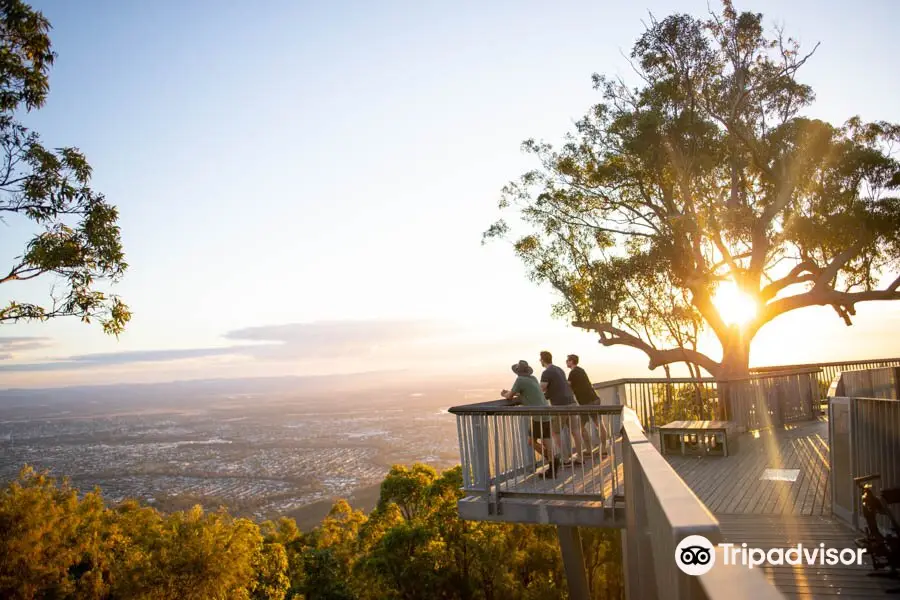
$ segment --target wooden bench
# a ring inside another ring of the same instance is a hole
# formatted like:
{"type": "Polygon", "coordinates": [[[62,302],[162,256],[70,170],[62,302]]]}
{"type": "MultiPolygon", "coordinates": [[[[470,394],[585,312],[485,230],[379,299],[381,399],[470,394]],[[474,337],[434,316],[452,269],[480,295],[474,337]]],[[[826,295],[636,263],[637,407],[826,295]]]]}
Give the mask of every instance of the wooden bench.
{"type": "Polygon", "coordinates": [[[737,452],[737,440],[735,423],[728,421],[675,421],[659,427],[660,441],[660,450],[662,454],[673,454],[709,456],[728,456],[737,452]]]}

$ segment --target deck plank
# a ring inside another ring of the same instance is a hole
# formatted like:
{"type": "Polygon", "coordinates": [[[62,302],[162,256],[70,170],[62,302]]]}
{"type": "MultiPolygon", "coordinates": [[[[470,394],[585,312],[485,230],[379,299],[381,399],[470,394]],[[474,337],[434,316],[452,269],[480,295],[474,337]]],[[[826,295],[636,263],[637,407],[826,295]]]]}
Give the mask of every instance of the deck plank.
{"type": "MultiPolygon", "coordinates": [[[[824,543],[826,548],[855,548],[853,541],[855,536],[851,529],[836,519],[815,515],[811,516],[799,515],[790,516],[734,514],[717,515],[724,541],[739,545],[746,542],[749,546],[768,550],[772,548],[788,548],[802,543],[804,547],[815,548],[824,543]]],[[[900,587],[900,581],[869,576],[872,571],[867,561],[861,566],[830,565],[776,566],[761,567],[767,578],[788,598],[814,598],[847,597],[873,598],[884,597],[887,590],[900,587]]]]}
{"type": "MultiPolygon", "coordinates": [[[[724,541],[765,549],[790,547],[800,543],[813,549],[823,542],[827,548],[854,549],[854,533],[851,528],[831,516],[830,479],[827,421],[819,418],[805,423],[793,423],[782,428],[740,435],[738,453],[726,458],[712,457],[698,458],[667,455],[666,459],[719,521],[724,541]],[[795,481],[762,480],[765,469],[795,469],[799,471],[795,481]]],[[[900,588],[900,581],[870,576],[871,568],[867,560],[862,566],[826,565],[780,566],[762,567],[767,578],[788,598],[882,598],[887,590],[900,588]]]]}
{"type": "Polygon", "coordinates": [[[698,497],[715,514],[747,513],[751,514],[828,515],[831,511],[828,481],[830,472],[827,462],[827,450],[823,453],[822,444],[827,438],[827,422],[821,419],[803,423],[794,423],[782,429],[762,431],[755,435],[741,434],[737,453],[728,457],[684,457],[676,455],[666,455],[667,461],[698,497]],[[766,469],[797,469],[800,473],[794,482],[761,480],[766,469]]]}

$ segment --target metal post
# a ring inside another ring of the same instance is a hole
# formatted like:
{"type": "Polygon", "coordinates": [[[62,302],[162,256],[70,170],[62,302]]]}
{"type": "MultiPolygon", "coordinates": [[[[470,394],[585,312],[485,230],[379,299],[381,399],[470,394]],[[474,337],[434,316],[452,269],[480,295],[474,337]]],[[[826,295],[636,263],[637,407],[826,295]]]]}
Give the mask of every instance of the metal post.
{"type": "Polygon", "coordinates": [[[568,584],[569,598],[573,600],[589,600],[589,591],[580,535],[576,526],[557,526],[557,532],[568,584]]]}

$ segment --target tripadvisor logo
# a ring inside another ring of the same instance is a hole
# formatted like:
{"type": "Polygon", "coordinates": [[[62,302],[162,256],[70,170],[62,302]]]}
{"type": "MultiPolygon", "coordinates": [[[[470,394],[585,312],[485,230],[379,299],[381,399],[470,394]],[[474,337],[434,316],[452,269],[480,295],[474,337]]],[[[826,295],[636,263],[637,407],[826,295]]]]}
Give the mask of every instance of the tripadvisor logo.
{"type": "MultiPolygon", "coordinates": [[[[738,544],[722,543],[720,547],[724,565],[741,565],[750,569],[763,565],[826,565],[833,566],[839,564],[847,566],[863,564],[865,549],[851,548],[826,548],[824,543],[810,547],[804,547],[802,543],[788,548],[773,548],[766,550],[759,548],[748,547],[747,543],[738,544]]],[[[675,561],[680,570],[686,574],[696,576],[706,574],[716,563],[716,548],[705,536],[692,535],[684,538],[677,546],[675,552],[675,561]]]]}
{"type": "Polygon", "coordinates": [[[676,563],[680,570],[686,574],[696,576],[705,574],[715,565],[716,555],[714,546],[706,537],[698,535],[692,535],[684,538],[676,547],[675,556],[676,563]]]}

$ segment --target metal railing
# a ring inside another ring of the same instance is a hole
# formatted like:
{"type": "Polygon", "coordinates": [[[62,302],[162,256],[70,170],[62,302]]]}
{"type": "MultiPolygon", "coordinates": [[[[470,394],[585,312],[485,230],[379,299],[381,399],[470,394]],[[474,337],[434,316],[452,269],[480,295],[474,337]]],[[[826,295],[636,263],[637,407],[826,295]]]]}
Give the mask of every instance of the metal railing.
{"type": "MultiPolygon", "coordinates": [[[[853,482],[853,478],[874,474],[881,474],[881,481],[876,483],[876,489],[886,487],[900,487],[900,401],[895,399],[844,397],[832,397],[829,404],[829,438],[833,513],[855,527],[860,528],[860,491],[853,482]]],[[[887,519],[882,519],[881,526],[888,527],[887,519]]]]}
{"type": "Polygon", "coordinates": [[[748,430],[760,429],[789,422],[812,419],[817,411],[820,395],[817,380],[818,368],[809,368],[774,371],[751,375],[748,379],[729,381],[717,381],[712,378],[628,378],[594,384],[603,402],[610,404],[621,404],[633,409],[642,425],[650,431],[675,420],[703,420],[722,419],[735,421],[739,429],[748,430]]]}
{"type": "Polygon", "coordinates": [[[448,412],[456,415],[464,490],[467,494],[485,496],[495,508],[507,497],[564,497],[572,499],[611,500],[620,486],[620,458],[611,433],[619,429],[622,406],[585,405],[534,407],[515,405],[506,400],[451,407],[448,412]],[[580,460],[566,464],[558,464],[571,458],[574,453],[580,460]],[[604,440],[608,461],[602,456],[604,440]]]}
{"type": "Polygon", "coordinates": [[[715,419],[718,409],[717,389],[715,379],[711,378],[694,379],[690,378],[626,378],[593,384],[603,403],[624,405],[634,410],[640,422],[652,431],[658,427],[674,420],[704,420],[715,419]]]}
{"type": "MultiPolygon", "coordinates": [[[[783,598],[777,588],[766,580],[759,570],[714,568],[706,574],[696,577],[685,574],[677,566],[675,559],[677,545],[688,535],[701,535],[717,546],[722,540],[722,535],[716,519],[649,441],[635,412],[625,407],[622,417],[622,446],[626,525],[622,534],[626,592],[628,598],[645,600],[668,599],[698,599],[783,598]]],[[[717,556],[717,564],[723,557],[717,556]]]]}
{"type": "Polygon", "coordinates": [[[900,398],[900,367],[884,367],[845,372],[835,377],[829,388],[827,395],[831,397],[860,397],[894,399],[900,398]]]}
{"type": "Polygon", "coordinates": [[[751,373],[756,374],[769,373],[775,371],[806,369],[814,368],[820,370],[817,377],[823,399],[826,396],[826,391],[835,378],[841,373],[874,368],[891,367],[900,366],[900,358],[880,358],[874,359],[851,361],[826,362],[820,363],[758,367],[751,369],[751,373]]]}
{"type": "MultiPolygon", "coordinates": [[[[900,397],[900,367],[882,367],[838,373],[829,387],[829,443],[833,513],[856,528],[860,528],[860,491],[853,482],[853,478],[874,474],[882,475],[877,487],[900,487],[900,397]]],[[[888,528],[887,519],[882,517],[880,525],[888,528]]]]}

